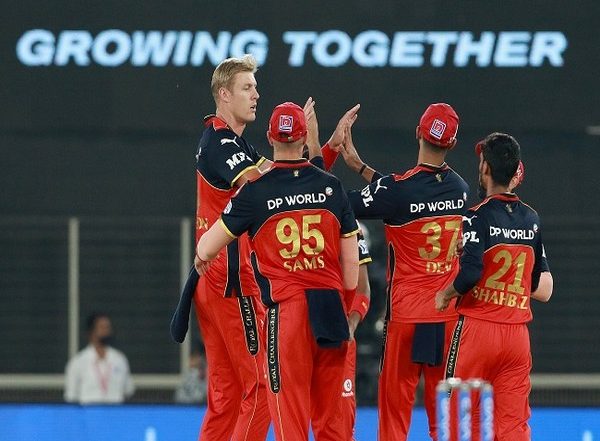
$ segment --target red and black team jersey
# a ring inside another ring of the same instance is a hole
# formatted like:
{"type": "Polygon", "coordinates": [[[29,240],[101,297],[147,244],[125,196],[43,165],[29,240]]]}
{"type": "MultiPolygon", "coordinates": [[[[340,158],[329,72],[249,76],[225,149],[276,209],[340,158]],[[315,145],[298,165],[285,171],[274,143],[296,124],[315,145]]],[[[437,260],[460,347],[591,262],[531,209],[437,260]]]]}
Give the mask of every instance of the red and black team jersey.
{"type": "MultiPolygon", "coordinates": [[[[205,129],[199,143],[197,157],[197,201],[196,224],[196,242],[215,222],[237,189],[234,185],[238,178],[250,169],[256,168],[264,159],[244,138],[237,136],[225,122],[212,114],[205,118],[205,129]]],[[[247,236],[242,236],[224,249],[213,263],[206,276],[215,286],[223,286],[223,296],[258,295],[258,290],[252,275],[252,270],[249,259],[250,251],[247,236]]]]}
{"type": "Polygon", "coordinates": [[[291,161],[276,161],[271,169],[260,178],[243,186],[225,209],[221,217],[222,222],[229,234],[236,237],[247,231],[251,239],[253,251],[252,262],[264,305],[269,306],[300,294],[304,295],[303,290],[315,288],[336,289],[341,293],[343,289],[341,266],[339,261],[340,249],[340,238],[357,234],[358,230],[356,221],[349,204],[346,193],[338,179],[314,166],[305,160],[291,161]]]}
{"type": "Polygon", "coordinates": [[[500,323],[516,324],[529,322],[532,318],[530,306],[530,294],[537,289],[541,272],[548,268],[543,249],[539,216],[532,208],[520,201],[516,194],[506,193],[487,197],[481,204],[469,209],[464,222],[464,247],[461,259],[461,269],[453,285],[462,296],[457,306],[458,314],[500,323]]]}
{"type": "Polygon", "coordinates": [[[440,167],[421,164],[401,175],[393,174],[379,178],[359,192],[355,191],[349,193],[350,202],[357,219],[383,219],[388,249],[388,309],[386,319],[408,323],[441,322],[457,316],[454,311],[440,313],[435,310],[434,295],[453,281],[458,271],[458,259],[456,253],[456,245],[461,236],[463,215],[469,188],[465,181],[445,163],[440,167]]]}

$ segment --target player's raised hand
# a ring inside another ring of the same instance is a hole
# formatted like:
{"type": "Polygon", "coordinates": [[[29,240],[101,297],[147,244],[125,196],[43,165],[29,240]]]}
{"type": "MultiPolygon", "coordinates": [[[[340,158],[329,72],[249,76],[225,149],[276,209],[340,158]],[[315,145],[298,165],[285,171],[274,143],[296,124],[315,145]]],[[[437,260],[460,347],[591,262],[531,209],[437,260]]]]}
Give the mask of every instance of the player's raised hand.
{"type": "Polygon", "coordinates": [[[344,132],[344,141],[342,146],[341,153],[348,167],[353,170],[358,172],[363,165],[364,164],[358,153],[353,141],[352,135],[351,124],[348,124],[344,132]]]}
{"type": "Polygon", "coordinates": [[[360,107],[360,104],[356,104],[356,105],[347,111],[342,117],[339,121],[335,129],[328,142],[330,148],[335,151],[341,151],[344,142],[345,132],[346,128],[351,127],[354,122],[356,121],[360,107]]]}
{"type": "Polygon", "coordinates": [[[315,109],[315,102],[310,96],[306,102],[303,109],[307,126],[307,138],[306,143],[309,149],[309,158],[319,155],[320,147],[319,135],[318,128],[318,122],[315,109]]]}

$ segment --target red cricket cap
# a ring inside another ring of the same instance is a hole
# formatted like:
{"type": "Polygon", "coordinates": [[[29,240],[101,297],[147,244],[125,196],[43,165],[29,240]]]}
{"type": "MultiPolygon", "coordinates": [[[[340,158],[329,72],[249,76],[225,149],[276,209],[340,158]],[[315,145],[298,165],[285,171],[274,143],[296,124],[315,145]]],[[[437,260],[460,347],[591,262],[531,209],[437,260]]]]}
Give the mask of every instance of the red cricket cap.
{"type": "Polygon", "coordinates": [[[269,133],[272,138],[277,141],[287,143],[296,141],[306,135],[307,131],[306,122],[303,109],[295,103],[289,102],[285,102],[275,107],[269,121],[269,133]]]}
{"type": "Polygon", "coordinates": [[[451,148],[456,138],[459,124],[459,118],[457,114],[451,106],[445,103],[436,103],[430,105],[425,111],[421,117],[419,124],[419,135],[429,142],[443,148],[451,148]]]}

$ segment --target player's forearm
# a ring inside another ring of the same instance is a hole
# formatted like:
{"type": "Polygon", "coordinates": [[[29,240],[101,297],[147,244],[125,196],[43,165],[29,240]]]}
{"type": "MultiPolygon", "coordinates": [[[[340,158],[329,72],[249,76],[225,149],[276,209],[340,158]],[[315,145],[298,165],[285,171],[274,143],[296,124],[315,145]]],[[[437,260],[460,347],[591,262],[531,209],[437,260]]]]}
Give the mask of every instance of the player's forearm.
{"type": "Polygon", "coordinates": [[[203,234],[198,243],[196,249],[196,255],[201,261],[208,262],[215,259],[221,250],[232,241],[235,239],[221,220],[219,220],[205,233],[203,234]]]}
{"type": "Polygon", "coordinates": [[[365,265],[360,265],[359,268],[358,287],[354,292],[354,296],[349,312],[349,323],[351,318],[358,319],[357,323],[363,320],[369,310],[370,302],[370,288],[368,280],[368,273],[365,265]]]}
{"type": "Polygon", "coordinates": [[[258,167],[258,169],[261,174],[264,173],[272,167],[273,161],[265,158],[264,159],[258,167]]]}
{"type": "Polygon", "coordinates": [[[306,141],[306,145],[308,148],[309,159],[316,158],[314,157],[322,156],[321,147],[319,142],[318,135],[314,135],[312,136],[308,136],[306,141]]]}
{"type": "Polygon", "coordinates": [[[343,279],[343,286],[345,290],[349,290],[356,289],[358,282],[359,269],[358,260],[358,250],[356,244],[356,240],[355,236],[341,238],[341,255],[340,260],[343,279]]]}
{"type": "Polygon", "coordinates": [[[358,280],[357,293],[359,293],[370,299],[371,296],[369,279],[368,278],[368,273],[367,266],[368,265],[364,264],[359,266],[359,275],[358,280]]]}
{"type": "Polygon", "coordinates": [[[543,302],[548,302],[553,292],[553,278],[551,273],[549,271],[541,273],[539,283],[537,289],[531,293],[531,298],[543,302]]]}
{"type": "Polygon", "coordinates": [[[475,286],[480,279],[483,272],[483,266],[482,259],[479,259],[474,255],[469,254],[464,250],[460,262],[460,270],[454,281],[453,286],[460,295],[466,294],[468,292],[475,286]]]}

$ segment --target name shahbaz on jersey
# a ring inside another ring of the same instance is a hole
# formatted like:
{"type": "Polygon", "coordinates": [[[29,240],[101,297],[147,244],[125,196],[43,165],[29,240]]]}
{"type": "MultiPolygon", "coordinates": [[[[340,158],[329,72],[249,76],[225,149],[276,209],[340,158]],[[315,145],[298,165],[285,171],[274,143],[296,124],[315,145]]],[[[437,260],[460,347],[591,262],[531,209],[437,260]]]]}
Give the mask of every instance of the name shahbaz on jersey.
{"type": "Polygon", "coordinates": [[[516,293],[511,293],[504,290],[494,289],[485,287],[475,286],[470,294],[477,300],[500,306],[524,310],[528,310],[528,304],[529,296],[516,293]]]}

